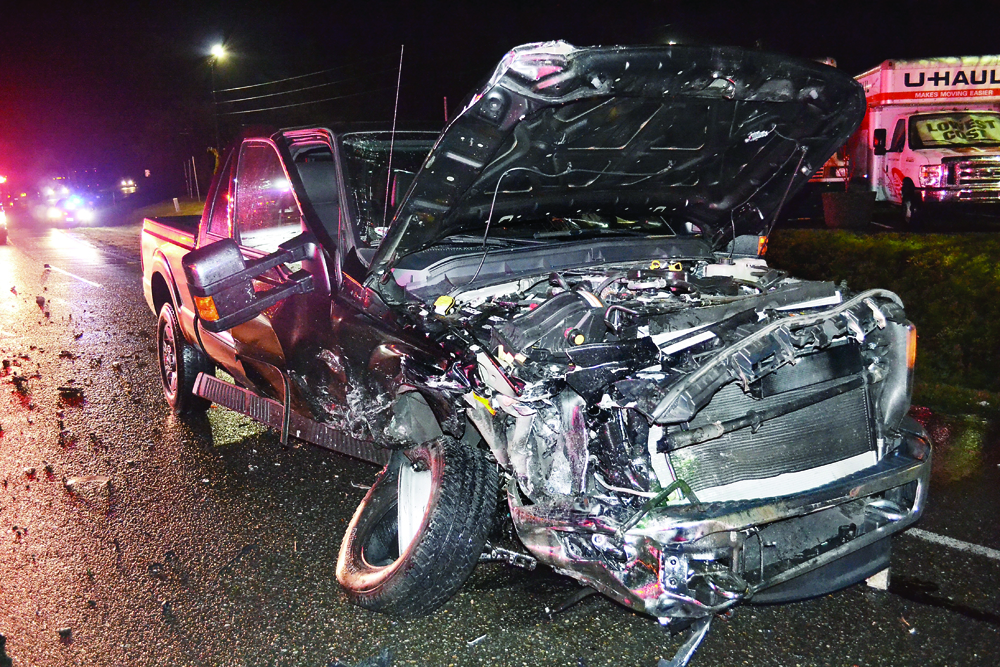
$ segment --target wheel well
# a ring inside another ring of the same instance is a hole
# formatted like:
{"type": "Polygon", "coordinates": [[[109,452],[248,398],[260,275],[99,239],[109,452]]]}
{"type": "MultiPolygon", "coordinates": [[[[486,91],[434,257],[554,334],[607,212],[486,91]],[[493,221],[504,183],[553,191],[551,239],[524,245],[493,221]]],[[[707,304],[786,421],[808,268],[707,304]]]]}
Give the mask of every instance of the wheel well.
{"type": "Polygon", "coordinates": [[[172,302],[170,290],[165,279],[160,272],[153,274],[151,285],[151,291],[155,311],[158,314],[164,303],[172,302]]]}

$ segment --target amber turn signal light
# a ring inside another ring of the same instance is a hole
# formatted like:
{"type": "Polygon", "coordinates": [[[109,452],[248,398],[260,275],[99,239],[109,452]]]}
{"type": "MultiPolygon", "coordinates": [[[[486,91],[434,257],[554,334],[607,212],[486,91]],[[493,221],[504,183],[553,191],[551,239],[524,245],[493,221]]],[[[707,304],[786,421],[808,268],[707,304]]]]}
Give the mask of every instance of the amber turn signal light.
{"type": "Polygon", "coordinates": [[[768,236],[764,235],[758,237],[758,244],[757,253],[759,257],[764,257],[767,251],[768,243],[768,236]]]}
{"type": "Polygon", "coordinates": [[[910,371],[914,369],[917,349],[917,331],[915,326],[911,323],[907,327],[908,331],[907,346],[907,367],[910,371]]]}
{"type": "Polygon", "coordinates": [[[219,319],[219,315],[212,297],[199,297],[195,296],[194,299],[199,316],[204,320],[209,321],[216,321],[219,319]]]}

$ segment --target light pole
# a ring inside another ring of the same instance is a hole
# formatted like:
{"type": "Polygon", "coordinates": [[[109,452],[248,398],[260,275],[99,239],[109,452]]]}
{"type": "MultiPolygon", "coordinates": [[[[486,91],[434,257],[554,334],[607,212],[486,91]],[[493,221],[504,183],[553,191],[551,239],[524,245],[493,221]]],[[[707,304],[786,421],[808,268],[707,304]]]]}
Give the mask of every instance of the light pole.
{"type": "Polygon", "coordinates": [[[223,44],[219,43],[212,46],[210,51],[211,57],[210,63],[211,69],[211,80],[213,108],[213,114],[215,133],[215,146],[217,150],[221,150],[216,95],[215,67],[217,62],[225,57],[227,53],[223,44]]]}

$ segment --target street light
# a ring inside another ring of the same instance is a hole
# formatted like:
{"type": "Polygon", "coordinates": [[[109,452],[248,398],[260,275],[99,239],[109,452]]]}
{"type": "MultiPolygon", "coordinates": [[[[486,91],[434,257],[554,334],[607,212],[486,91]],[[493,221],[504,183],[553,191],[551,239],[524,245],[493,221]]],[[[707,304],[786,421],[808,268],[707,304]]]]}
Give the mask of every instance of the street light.
{"type": "Polygon", "coordinates": [[[224,44],[218,43],[211,47],[210,51],[211,57],[210,61],[213,109],[213,115],[215,130],[215,144],[217,150],[221,150],[216,95],[215,67],[218,61],[225,58],[227,54],[224,44]]]}

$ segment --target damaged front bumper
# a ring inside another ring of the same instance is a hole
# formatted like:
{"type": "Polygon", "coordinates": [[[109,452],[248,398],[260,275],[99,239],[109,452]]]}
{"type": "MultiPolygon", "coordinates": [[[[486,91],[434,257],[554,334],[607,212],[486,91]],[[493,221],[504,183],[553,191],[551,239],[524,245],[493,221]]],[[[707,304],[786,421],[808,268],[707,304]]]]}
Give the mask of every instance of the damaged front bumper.
{"type": "Polygon", "coordinates": [[[513,487],[510,494],[511,513],[520,537],[533,553],[560,572],[575,578],[631,608],[669,623],[673,619],[703,618],[722,611],[744,600],[778,601],[818,595],[852,584],[887,566],[887,538],[913,524],[923,512],[930,478],[930,440],[917,423],[905,418],[898,448],[873,466],[834,483],[791,496],[724,502],[680,504],[643,508],[641,517],[615,515],[589,500],[529,502],[513,487]],[[805,587],[796,594],[794,583],[827,566],[834,568],[860,554],[863,558],[835,577],[819,578],[827,588],[805,587]],[[779,598],[768,599],[768,590],[785,589],[779,598]],[[876,551],[884,556],[877,562],[867,562],[876,551]]]}

